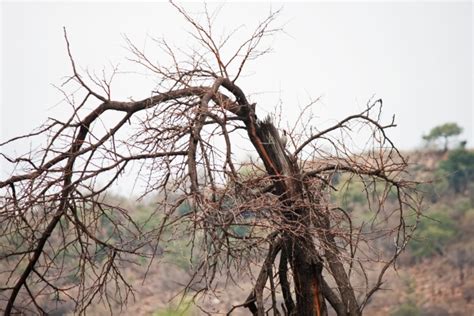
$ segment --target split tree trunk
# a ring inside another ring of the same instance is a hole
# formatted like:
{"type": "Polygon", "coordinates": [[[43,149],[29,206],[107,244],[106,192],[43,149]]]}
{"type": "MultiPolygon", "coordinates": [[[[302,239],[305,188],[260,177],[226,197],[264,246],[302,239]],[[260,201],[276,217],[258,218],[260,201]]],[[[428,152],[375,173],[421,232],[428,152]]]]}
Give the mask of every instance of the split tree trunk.
{"type": "Polygon", "coordinates": [[[255,116],[251,115],[247,125],[250,138],[263,161],[268,173],[276,179],[274,183],[276,193],[287,207],[292,210],[286,217],[290,226],[294,225],[293,231],[298,231],[297,237],[284,234],[282,249],[284,249],[292,270],[293,274],[296,297],[296,305],[289,315],[312,316],[327,316],[327,310],[322,289],[322,261],[317,252],[311,235],[309,232],[308,209],[298,209],[295,202],[303,198],[303,186],[300,180],[300,173],[295,162],[291,161],[281,144],[278,132],[270,120],[256,122],[255,116]]]}
{"type": "MultiPolygon", "coordinates": [[[[297,163],[288,156],[283,146],[277,130],[269,118],[264,121],[258,121],[255,112],[255,104],[249,104],[242,90],[231,81],[221,78],[216,82],[216,86],[221,84],[235,96],[237,104],[231,102],[227,109],[240,117],[245,124],[250,139],[263,162],[267,173],[272,176],[275,193],[279,196],[283,204],[292,211],[285,216],[292,233],[279,232],[283,239],[280,248],[280,260],[279,269],[280,285],[288,314],[302,316],[327,316],[326,298],[339,316],[360,316],[361,313],[347,274],[339,257],[335,242],[325,255],[331,258],[328,263],[337,283],[337,292],[332,290],[322,277],[323,262],[316,249],[311,232],[309,216],[311,210],[298,206],[298,202],[304,200],[304,190],[302,174],[298,168],[297,163]],[[296,297],[296,306],[293,301],[289,282],[287,278],[288,262],[291,267],[293,274],[296,297]]],[[[254,315],[263,316],[262,301],[258,302],[258,309],[250,295],[246,305],[254,315]]],[[[267,267],[263,267],[260,274],[265,281],[270,277],[267,267]]],[[[267,259],[273,263],[276,255],[269,252],[267,259]]],[[[314,223],[318,226],[326,226],[330,224],[324,220],[320,223],[314,223]]]]}
{"type": "Polygon", "coordinates": [[[322,290],[322,271],[323,265],[315,250],[314,244],[311,239],[305,239],[309,236],[303,236],[296,239],[287,241],[291,244],[293,251],[291,265],[293,271],[296,297],[296,309],[292,315],[298,315],[311,316],[315,315],[320,316],[327,315],[327,310],[322,290]]]}

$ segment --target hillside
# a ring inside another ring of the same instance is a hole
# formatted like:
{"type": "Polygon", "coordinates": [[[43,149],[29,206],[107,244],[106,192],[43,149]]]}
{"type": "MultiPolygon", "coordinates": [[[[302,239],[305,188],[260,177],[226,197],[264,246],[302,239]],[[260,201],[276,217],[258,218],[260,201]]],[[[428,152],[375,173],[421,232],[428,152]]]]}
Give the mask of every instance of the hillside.
{"type": "MultiPolygon", "coordinates": [[[[397,269],[389,272],[382,288],[374,297],[365,310],[365,315],[390,315],[399,316],[422,315],[470,315],[469,311],[474,310],[474,209],[474,182],[468,177],[461,193],[452,188],[452,177],[457,175],[443,173],[441,166],[445,166],[453,152],[430,151],[432,152],[406,152],[410,165],[410,174],[412,178],[425,182],[419,186],[425,196],[425,217],[421,220],[417,234],[397,264],[397,269]]],[[[136,315],[173,315],[170,301],[179,291],[185,283],[188,275],[181,259],[171,256],[162,264],[154,264],[144,284],[140,285],[136,294],[136,302],[128,305],[125,314],[132,313],[136,315]]],[[[245,277],[239,275],[239,287],[230,281],[225,289],[218,289],[217,296],[209,298],[204,306],[213,309],[215,313],[226,313],[234,305],[240,304],[251,288],[250,282],[245,282],[245,277]]],[[[190,307],[186,315],[198,315],[203,314],[197,307],[190,307]]],[[[140,269],[136,269],[129,274],[134,279],[140,279],[140,269]]],[[[248,315],[246,310],[236,309],[233,315],[248,315]]],[[[363,211],[363,205],[359,205],[354,211],[363,211]]],[[[185,305],[189,303],[189,299],[185,299],[185,305]]],[[[179,315],[184,310],[176,310],[179,315]]],[[[358,196],[351,194],[346,192],[348,196],[358,196]]],[[[225,286],[224,280],[219,284],[225,286]]]]}
{"type": "MultiPolygon", "coordinates": [[[[395,270],[391,270],[387,273],[381,290],[377,292],[365,309],[365,315],[415,316],[420,315],[470,315],[474,308],[474,194],[474,163],[474,152],[460,149],[449,152],[413,152],[405,153],[410,163],[410,177],[422,182],[418,188],[425,193],[424,216],[418,224],[418,230],[412,241],[399,259],[395,270]],[[451,168],[457,168],[463,172],[450,172],[451,168]]],[[[166,316],[177,315],[206,315],[199,307],[202,307],[213,315],[226,314],[233,306],[241,304],[251,290],[251,276],[244,274],[240,271],[234,271],[233,279],[220,278],[212,294],[204,299],[198,298],[199,308],[192,303],[192,294],[183,296],[181,291],[192,275],[191,263],[187,257],[189,245],[175,238],[167,250],[160,253],[145,271],[149,261],[144,259],[140,264],[131,264],[125,267],[125,277],[134,288],[134,298],[130,299],[127,305],[120,308],[117,304],[111,303],[113,314],[166,316]]],[[[343,203],[351,204],[352,212],[363,217],[367,207],[360,199],[361,188],[353,184],[349,189],[343,191],[343,203]]],[[[135,216],[147,216],[153,203],[126,201],[122,199],[123,204],[134,205],[136,212],[135,216]]],[[[55,311],[53,315],[73,314],[72,304],[55,301],[48,306],[55,311]]],[[[110,312],[106,303],[91,305],[87,313],[94,316],[110,312]]],[[[231,315],[248,315],[247,309],[237,308],[231,315]]],[[[257,271],[257,265],[252,269],[257,271]]]]}

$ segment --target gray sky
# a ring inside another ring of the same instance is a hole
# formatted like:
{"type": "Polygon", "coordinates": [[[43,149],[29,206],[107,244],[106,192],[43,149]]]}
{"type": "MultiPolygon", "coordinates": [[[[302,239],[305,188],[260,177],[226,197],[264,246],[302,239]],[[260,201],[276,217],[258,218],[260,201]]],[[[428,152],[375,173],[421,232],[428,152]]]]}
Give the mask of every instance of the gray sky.
{"type": "MultiPolygon", "coordinates": [[[[435,125],[450,121],[456,122],[464,128],[463,139],[467,139],[471,148],[474,144],[472,93],[473,89],[472,66],[472,4],[468,2],[450,3],[409,2],[401,3],[376,2],[362,3],[254,3],[243,2],[224,4],[216,24],[223,32],[244,24],[243,32],[250,32],[257,22],[264,19],[270,10],[284,7],[276,25],[284,25],[285,33],[276,36],[272,43],[273,52],[247,67],[247,77],[240,79],[239,83],[257,104],[261,114],[271,110],[282,100],[283,113],[290,121],[296,118],[297,106],[303,106],[312,98],[323,97],[314,110],[323,126],[363,109],[368,99],[373,95],[384,100],[386,118],[395,114],[399,126],[390,133],[399,148],[409,149],[421,146],[421,136],[435,125]]],[[[50,3],[2,2],[1,7],[1,70],[0,141],[31,130],[50,116],[64,116],[68,108],[60,103],[62,95],[52,84],[60,85],[62,77],[71,74],[61,27],[66,25],[76,61],[82,68],[101,73],[104,65],[121,62],[129,69],[124,57],[130,56],[125,47],[124,33],[139,46],[148,49],[153,45],[146,35],[163,37],[179,46],[188,45],[190,39],[183,19],[168,3],[50,3]]],[[[154,80],[134,75],[124,75],[119,78],[113,88],[115,99],[140,98],[148,96],[154,80]]],[[[186,4],[190,12],[202,10],[202,4],[186,4]]]]}

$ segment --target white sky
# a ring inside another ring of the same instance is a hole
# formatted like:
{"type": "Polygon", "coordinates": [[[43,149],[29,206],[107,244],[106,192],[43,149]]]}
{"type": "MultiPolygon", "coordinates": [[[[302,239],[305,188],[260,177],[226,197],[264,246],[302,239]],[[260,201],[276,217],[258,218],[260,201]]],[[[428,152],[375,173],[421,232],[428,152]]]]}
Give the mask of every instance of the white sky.
{"type": "MultiPolygon", "coordinates": [[[[474,132],[472,58],[472,6],[471,2],[445,3],[413,2],[396,3],[380,2],[358,3],[257,3],[241,2],[225,4],[215,25],[223,32],[245,24],[243,31],[250,32],[255,24],[266,17],[270,9],[284,8],[276,25],[284,25],[285,33],[276,36],[272,45],[273,52],[247,67],[249,75],[238,82],[262,112],[270,111],[282,100],[283,112],[289,120],[296,118],[297,106],[303,106],[312,98],[322,96],[322,101],[314,108],[323,126],[362,109],[372,94],[384,100],[386,118],[395,114],[399,126],[389,134],[400,148],[409,149],[421,146],[421,136],[435,125],[450,121],[456,122],[464,128],[463,139],[467,139],[470,147],[474,146],[474,132]]],[[[125,48],[124,33],[140,47],[144,47],[147,35],[163,37],[179,46],[187,45],[190,41],[183,18],[168,3],[126,3],[122,2],[94,3],[50,3],[2,2],[1,7],[1,71],[0,142],[36,127],[48,117],[64,115],[69,108],[59,103],[63,97],[51,84],[59,85],[63,77],[71,73],[61,27],[66,25],[77,65],[100,73],[105,65],[124,61],[130,55],[125,48]]],[[[147,97],[154,82],[141,77],[130,75],[120,77],[113,91],[116,99],[138,98],[147,97]]],[[[202,10],[201,4],[184,4],[190,12],[202,10]]],[[[149,39],[146,43],[147,49],[153,45],[149,39]]]]}

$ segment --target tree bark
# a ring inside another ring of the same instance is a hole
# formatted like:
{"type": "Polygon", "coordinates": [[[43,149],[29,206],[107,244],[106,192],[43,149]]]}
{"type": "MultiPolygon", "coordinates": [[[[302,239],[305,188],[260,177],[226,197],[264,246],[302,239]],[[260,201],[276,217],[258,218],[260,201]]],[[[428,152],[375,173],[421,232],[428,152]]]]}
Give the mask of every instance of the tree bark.
{"type": "MultiPolygon", "coordinates": [[[[274,184],[276,193],[287,207],[292,210],[286,216],[292,231],[302,231],[295,236],[286,235],[282,244],[290,263],[293,273],[296,297],[296,305],[290,315],[311,316],[327,316],[327,310],[322,289],[322,261],[317,252],[312,237],[308,232],[309,223],[307,219],[308,209],[298,209],[295,202],[303,198],[303,188],[299,171],[296,164],[288,157],[282,144],[277,130],[270,120],[258,121],[251,107],[246,123],[250,139],[263,161],[268,173],[275,178],[274,184]]],[[[287,296],[286,301],[290,301],[287,296]]]]}
{"type": "Polygon", "coordinates": [[[291,243],[292,249],[291,264],[293,272],[294,278],[296,298],[296,309],[294,315],[309,316],[322,316],[327,315],[327,310],[322,289],[322,270],[323,266],[321,258],[317,254],[311,236],[302,236],[287,242],[291,243]]]}

